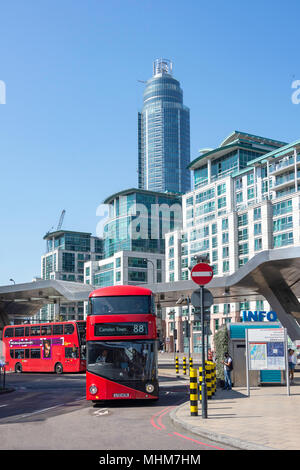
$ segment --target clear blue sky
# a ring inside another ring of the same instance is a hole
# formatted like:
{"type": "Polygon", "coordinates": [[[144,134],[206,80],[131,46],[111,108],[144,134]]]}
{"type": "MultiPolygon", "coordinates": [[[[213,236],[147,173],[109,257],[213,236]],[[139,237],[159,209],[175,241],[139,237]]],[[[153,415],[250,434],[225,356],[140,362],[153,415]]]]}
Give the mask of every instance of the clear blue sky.
{"type": "Polygon", "coordinates": [[[235,129],[290,142],[300,138],[300,105],[291,104],[291,82],[300,78],[299,51],[300,37],[299,21],[300,1],[254,0],[243,1],[163,0],[16,0],[1,3],[0,55],[1,59],[0,76],[7,86],[6,105],[0,105],[1,211],[0,285],[8,284],[11,277],[17,282],[26,282],[40,273],[40,256],[45,250],[44,234],[53,226],[57,225],[61,211],[66,210],[63,229],[96,232],[96,207],[109,195],[119,190],[137,186],[137,112],[141,109],[143,85],[136,80],[147,80],[152,75],[152,61],[159,57],[170,58],[174,64],[174,74],[184,89],[184,103],[191,108],[191,159],[195,158],[199,148],[216,146],[235,129]]]}

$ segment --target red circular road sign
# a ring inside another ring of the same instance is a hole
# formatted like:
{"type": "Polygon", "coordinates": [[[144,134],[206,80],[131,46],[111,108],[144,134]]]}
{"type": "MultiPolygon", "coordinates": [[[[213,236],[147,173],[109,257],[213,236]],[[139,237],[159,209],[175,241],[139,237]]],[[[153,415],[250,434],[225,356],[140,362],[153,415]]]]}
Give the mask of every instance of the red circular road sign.
{"type": "Polygon", "coordinates": [[[192,280],[199,285],[204,285],[208,283],[212,280],[213,276],[213,270],[211,266],[205,263],[198,263],[192,268],[191,275],[192,280]]]}

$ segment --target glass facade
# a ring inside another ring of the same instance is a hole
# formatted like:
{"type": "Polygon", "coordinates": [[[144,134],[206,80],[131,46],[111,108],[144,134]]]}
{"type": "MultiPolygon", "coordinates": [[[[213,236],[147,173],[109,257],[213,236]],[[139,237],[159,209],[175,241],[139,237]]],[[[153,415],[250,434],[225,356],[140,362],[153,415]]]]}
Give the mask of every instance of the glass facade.
{"type": "Polygon", "coordinates": [[[139,188],[160,192],[177,192],[184,193],[190,191],[190,173],[187,167],[190,162],[190,122],[189,109],[183,105],[183,93],[178,81],[173,78],[171,74],[172,65],[169,61],[157,61],[154,71],[154,75],[147,83],[144,93],[144,103],[142,112],[138,116],[139,188]],[[161,66],[165,62],[165,67],[161,66]]]}
{"type": "Polygon", "coordinates": [[[181,200],[179,196],[174,196],[137,190],[130,193],[126,192],[110,199],[108,203],[110,207],[110,217],[108,222],[104,228],[104,258],[107,258],[120,251],[135,251],[153,253],[165,253],[165,245],[164,234],[177,228],[181,228],[181,200]]]}

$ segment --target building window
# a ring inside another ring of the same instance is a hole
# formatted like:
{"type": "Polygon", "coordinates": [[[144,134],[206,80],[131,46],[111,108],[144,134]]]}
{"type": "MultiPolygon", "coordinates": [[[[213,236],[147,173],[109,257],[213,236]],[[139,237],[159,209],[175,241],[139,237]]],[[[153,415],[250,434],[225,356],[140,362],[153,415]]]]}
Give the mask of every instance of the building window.
{"type": "Polygon", "coordinates": [[[261,208],[259,207],[260,208],[255,208],[253,212],[254,216],[254,220],[260,220],[261,218],[261,208]]]}
{"type": "Polygon", "coordinates": [[[121,266],[121,258],[119,257],[117,258],[116,259],[116,268],[122,267],[121,266]]]}
{"type": "Polygon", "coordinates": [[[254,240],[254,251],[258,251],[262,249],[262,239],[260,238],[258,238],[254,240]]]}
{"type": "Polygon", "coordinates": [[[240,302],[239,307],[240,310],[248,310],[250,309],[250,305],[249,301],[243,301],[245,302],[240,302]]]}
{"type": "Polygon", "coordinates": [[[243,243],[245,244],[240,244],[238,248],[238,254],[241,255],[248,254],[248,243],[243,243]]]}
{"type": "Polygon", "coordinates": [[[247,263],[248,261],[248,257],[243,257],[245,258],[240,258],[239,261],[239,267],[240,267],[247,263]]]}
{"type": "Polygon", "coordinates": [[[170,236],[169,241],[169,246],[173,246],[174,244],[174,236],[170,236]]]}
{"type": "Polygon", "coordinates": [[[230,313],[230,304],[224,304],[223,307],[224,314],[226,315],[230,313]]]}
{"type": "Polygon", "coordinates": [[[229,271],[229,261],[223,261],[223,273],[225,273],[229,271]]]}
{"type": "Polygon", "coordinates": [[[218,196],[225,193],[226,191],[226,183],[224,183],[217,186],[217,194],[218,196]]]}
{"type": "Polygon", "coordinates": [[[238,218],[238,226],[240,226],[247,225],[248,223],[248,216],[246,212],[245,214],[239,215],[238,218]]]}
{"type": "Polygon", "coordinates": [[[289,233],[284,233],[273,237],[274,248],[277,247],[284,246],[288,245],[293,244],[293,232],[287,232],[289,233]]]}
{"type": "Polygon", "coordinates": [[[253,188],[249,188],[247,191],[247,198],[248,200],[254,198],[254,188],[252,187],[253,188]]]}
{"type": "Polygon", "coordinates": [[[293,216],[291,215],[292,216],[288,216],[275,220],[273,223],[273,231],[275,232],[285,230],[293,227],[293,216]]]}
{"type": "Polygon", "coordinates": [[[223,220],[222,218],[222,230],[227,230],[228,228],[228,218],[224,218],[223,220]]]}
{"type": "Polygon", "coordinates": [[[248,173],[247,176],[247,185],[249,186],[253,184],[254,182],[254,173],[252,172],[250,173],[248,173]]]}
{"type": "Polygon", "coordinates": [[[223,208],[221,207],[226,207],[226,196],[219,198],[218,201],[218,209],[223,208]]]}
{"type": "Polygon", "coordinates": [[[249,229],[245,228],[238,231],[238,241],[247,240],[248,238],[248,230],[249,229]]]}
{"type": "Polygon", "coordinates": [[[213,270],[213,274],[216,275],[218,274],[218,266],[219,265],[215,264],[211,266],[213,270]]]}
{"type": "Polygon", "coordinates": [[[229,242],[229,234],[228,232],[224,232],[223,234],[222,232],[222,244],[225,244],[229,242]]]}
{"type": "Polygon", "coordinates": [[[229,247],[227,246],[225,247],[223,247],[223,259],[226,258],[230,257],[229,256],[229,247]]]}
{"type": "Polygon", "coordinates": [[[291,199],[273,205],[273,215],[275,216],[287,213],[292,211],[292,201],[291,199]]]}
{"type": "Polygon", "coordinates": [[[243,201],[243,194],[242,192],[238,192],[236,195],[236,202],[238,203],[242,203],[243,201]]]}
{"type": "Polygon", "coordinates": [[[261,233],[261,223],[258,223],[254,224],[254,236],[262,234],[261,233]]]}

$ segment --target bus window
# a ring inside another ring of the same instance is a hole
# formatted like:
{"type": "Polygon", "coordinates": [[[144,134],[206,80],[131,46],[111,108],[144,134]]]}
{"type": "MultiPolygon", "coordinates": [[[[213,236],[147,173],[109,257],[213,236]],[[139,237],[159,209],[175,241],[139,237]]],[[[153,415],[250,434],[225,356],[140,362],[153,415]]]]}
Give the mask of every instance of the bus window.
{"type": "Polygon", "coordinates": [[[79,353],[78,348],[74,347],[66,347],[65,350],[65,358],[77,358],[79,357],[79,353]]]}
{"type": "Polygon", "coordinates": [[[25,359],[29,359],[30,355],[29,352],[30,350],[29,349],[25,349],[25,359]]]}
{"type": "Polygon", "coordinates": [[[52,326],[50,325],[42,325],[41,328],[41,334],[42,336],[47,335],[52,335],[52,326]]]}
{"type": "Polygon", "coordinates": [[[17,327],[19,328],[15,328],[15,337],[23,337],[24,335],[24,327],[17,327]]]}
{"type": "Polygon", "coordinates": [[[34,358],[38,359],[39,357],[39,360],[41,356],[40,349],[31,349],[31,359],[35,359],[34,358]]]}
{"type": "Polygon", "coordinates": [[[13,337],[14,335],[14,328],[7,328],[5,332],[4,338],[5,337],[13,337]]]}
{"type": "Polygon", "coordinates": [[[66,335],[75,333],[74,332],[74,325],[70,324],[65,324],[64,327],[64,334],[66,335]]]}
{"type": "Polygon", "coordinates": [[[25,327],[25,336],[30,336],[30,328],[29,327],[25,327]]]}
{"type": "Polygon", "coordinates": [[[62,335],[63,333],[63,325],[53,325],[53,335],[62,335]]]}
{"type": "Polygon", "coordinates": [[[10,351],[10,356],[13,360],[14,358],[14,351],[12,348],[10,351]]]}
{"type": "Polygon", "coordinates": [[[30,335],[33,336],[40,336],[40,326],[33,326],[32,328],[31,326],[30,335]]]}
{"type": "Polygon", "coordinates": [[[15,352],[15,359],[24,359],[24,349],[16,349],[15,352]]]}

